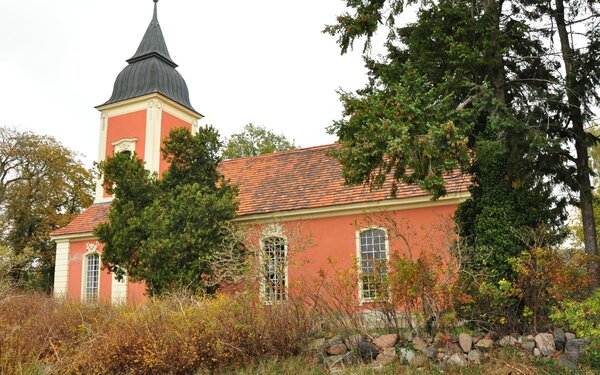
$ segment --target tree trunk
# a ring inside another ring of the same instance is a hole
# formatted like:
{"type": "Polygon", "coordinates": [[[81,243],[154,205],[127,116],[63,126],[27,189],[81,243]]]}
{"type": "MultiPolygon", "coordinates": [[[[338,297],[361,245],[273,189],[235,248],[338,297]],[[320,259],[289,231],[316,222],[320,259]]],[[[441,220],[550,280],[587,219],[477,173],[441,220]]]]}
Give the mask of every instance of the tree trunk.
{"type": "Polygon", "coordinates": [[[589,138],[584,127],[584,120],[581,108],[581,101],[579,95],[576,78],[573,71],[573,48],[570,43],[565,18],[565,12],[563,0],[556,0],[556,9],[553,13],[559,35],[562,55],[566,73],[565,78],[565,89],[567,96],[571,126],[571,130],[574,136],[576,155],[576,180],[579,187],[579,196],[582,218],[585,252],[595,258],[590,268],[590,276],[592,280],[592,288],[594,289],[600,286],[600,274],[598,264],[598,250],[596,226],[593,208],[593,194],[590,179],[589,156],[588,152],[589,138]]]}
{"type": "MultiPolygon", "coordinates": [[[[484,13],[487,24],[487,32],[490,33],[489,37],[490,43],[489,47],[485,53],[487,59],[489,63],[488,68],[488,76],[494,90],[495,97],[499,104],[506,105],[505,82],[505,68],[503,58],[503,52],[498,44],[498,37],[500,33],[500,18],[503,4],[503,0],[484,0],[484,13]]],[[[494,116],[498,115],[496,112],[494,116]]]]}

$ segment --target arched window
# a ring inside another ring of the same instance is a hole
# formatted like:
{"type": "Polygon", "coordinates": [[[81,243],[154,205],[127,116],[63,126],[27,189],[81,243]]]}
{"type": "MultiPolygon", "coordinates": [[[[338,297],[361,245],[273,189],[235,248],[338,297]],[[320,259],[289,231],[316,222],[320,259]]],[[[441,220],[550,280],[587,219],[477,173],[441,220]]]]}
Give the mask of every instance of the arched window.
{"type": "Polygon", "coordinates": [[[287,298],[287,245],[284,238],[276,236],[271,236],[262,240],[262,260],[264,267],[264,274],[262,286],[262,295],[266,303],[273,303],[285,301],[287,298]]]}
{"type": "Polygon", "coordinates": [[[84,280],[83,301],[86,303],[95,303],[98,301],[99,293],[100,265],[100,257],[98,253],[92,252],[84,256],[84,275],[83,282],[84,280]]]}
{"type": "Polygon", "coordinates": [[[366,302],[375,301],[387,297],[388,254],[388,248],[386,230],[379,228],[370,228],[359,231],[357,241],[360,272],[360,296],[361,302],[366,302]]]}

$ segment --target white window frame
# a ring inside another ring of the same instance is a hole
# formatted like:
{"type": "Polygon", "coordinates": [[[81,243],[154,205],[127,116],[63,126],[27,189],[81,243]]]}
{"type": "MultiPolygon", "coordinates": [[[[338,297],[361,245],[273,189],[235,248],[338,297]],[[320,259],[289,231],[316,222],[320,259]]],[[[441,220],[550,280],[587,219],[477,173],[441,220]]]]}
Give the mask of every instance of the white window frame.
{"type": "Polygon", "coordinates": [[[133,157],[135,150],[136,143],[138,139],[136,138],[123,138],[113,142],[112,143],[112,144],[114,148],[114,155],[121,153],[127,152],[133,157]]]}
{"type": "Polygon", "coordinates": [[[388,231],[386,227],[373,226],[361,228],[356,231],[356,247],[358,274],[358,290],[359,304],[374,302],[378,301],[378,298],[364,297],[363,282],[362,254],[361,247],[361,234],[368,231],[375,230],[380,230],[384,232],[385,240],[385,258],[386,263],[387,275],[389,276],[390,251],[388,231]]]}
{"type": "Polygon", "coordinates": [[[269,304],[283,303],[288,300],[289,282],[288,267],[289,269],[288,246],[288,241],[280,227],[273,227],[266,230],[260,240],[260,248],[259,261],[261,266],[260,285],[260,296],[264,304],[269,304]],[[285,284],[285,289],[283,292],[283,298],[280,300],[274,300],[268,296],[267,297],[266,290],[267,285],[266,282],[267,274],[262,274],[266,271],[265,246],[265,241],[273,238],[279,239],[283,242],[284,250],[284,256],[285,264],[283,273],[285,284]]]}
{"type": "Polygon", "coordinates": [[[84,303],[94,304],[98,303],[100,298],[101,276],[101,261],[99,252],[97,251],[98,243],[89,243],[85,245],[87,251],[84,255],[82,259],[82,278],[81,297],[81,301],[84,303]],[[90,294],[87,293],[88,264],[89,259],[93,256],[98,256],[98,272],[96,293],[95,300],[91,301],[89,299],[90,294]]]}

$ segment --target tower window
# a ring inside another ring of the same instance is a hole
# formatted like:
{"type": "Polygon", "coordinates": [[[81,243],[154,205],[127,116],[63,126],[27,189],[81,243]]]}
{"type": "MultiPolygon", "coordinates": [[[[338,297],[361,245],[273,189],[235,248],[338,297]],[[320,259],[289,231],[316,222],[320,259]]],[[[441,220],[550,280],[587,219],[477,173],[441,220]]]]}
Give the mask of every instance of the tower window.
{"type": "Polygon", "coordinates": [[[111,144],[114,146],[114,154],[124,154],[128,155],[128,157],[132,158],[135,151],[136,141],[137,143],[137,138],[124,138],[116,141],[111,144]]]}
{"type": "Polygon", "coordinates": [[[131,159],[133,155],[131,151],[129,150],[123,150],[125,151],[121,151],[120,154],[125,155],[130,159],[131,159]]]}
{"type": "Polygon", "coordinates": [[[384,229],[374,228],[360,231],[358,237],[358,247],[360,267],[360,293],[361,301],[373,301],[385,297],[387,289],[388,261],[388,254],[386,232],[384,229]]]}
{"type": "Polygon", "coordinates": [[[285,239],[281,237],[273,237],[265,238],[262,242],[262,257],[264,268],[264,276],[262,288],[262,294],[266,303],[273,303],[285,301],[287,298],[287,245],[285,239]]]}

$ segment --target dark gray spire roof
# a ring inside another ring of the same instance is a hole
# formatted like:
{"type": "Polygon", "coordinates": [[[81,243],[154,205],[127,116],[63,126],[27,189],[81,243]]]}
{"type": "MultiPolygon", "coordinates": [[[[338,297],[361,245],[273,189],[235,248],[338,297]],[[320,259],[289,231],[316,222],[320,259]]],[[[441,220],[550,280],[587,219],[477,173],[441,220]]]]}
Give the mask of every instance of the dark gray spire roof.
{"type": "Polygon", "coordinates": [[[189,92],[184,79],[176,69],[178,65],[171,59],[157,16],[157,5],[155,0],[153,17],[139,46],[134,56],[127,60],[129,65],[124,68],[118,76],[115,82],[112,95],[105,105],[153,93],[159,93],[193,111],[198,113],[192,106],[189,99],[189,92]]]}

